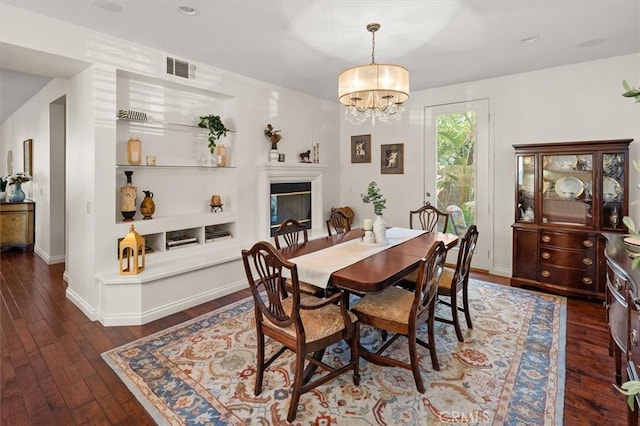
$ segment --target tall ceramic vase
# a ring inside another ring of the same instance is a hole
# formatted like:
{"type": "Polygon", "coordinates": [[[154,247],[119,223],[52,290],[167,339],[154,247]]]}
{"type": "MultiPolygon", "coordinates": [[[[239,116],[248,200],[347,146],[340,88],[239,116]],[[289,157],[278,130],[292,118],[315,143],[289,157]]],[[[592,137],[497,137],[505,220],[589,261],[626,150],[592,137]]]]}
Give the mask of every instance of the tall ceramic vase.
{"type": "Polygon", "coordinates": [[[374,235],[375,243],[380,244],[386,244],[387,240],[386,235],[386,224],[382,215],[377,215],[375,220],[373,224],[373,231],[374,235]]]}
{"type": "Polygon", "coordinates": [[[136,205],[137,191],[137,187],[133,185],[131,178],[134,171],[124,171],[127,179],[127,183],[120,188],[120,206],[121,212],[123,216],[123,221],[133,221],[137,210],[136,205]]]}
{"type": "Polygon", "coordinates": [[[24,192],[21,188],[21,183],[15,183],[12,192],[10,196],[11,200],[11,202],[20,202],[24,201],[25,197],[25,193],[24,192]]]}

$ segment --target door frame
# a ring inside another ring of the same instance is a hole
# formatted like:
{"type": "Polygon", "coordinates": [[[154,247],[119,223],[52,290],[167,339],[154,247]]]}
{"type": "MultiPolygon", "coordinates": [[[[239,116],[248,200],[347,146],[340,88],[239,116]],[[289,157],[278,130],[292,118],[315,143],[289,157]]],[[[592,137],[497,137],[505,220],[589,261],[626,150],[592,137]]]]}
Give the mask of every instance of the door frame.
{"type": "MultiPolygon", "coordinates": [[[[489,97],[485,97],[460,101],[428,105],[423,108],[424,115],[422,168],[423,176],[423,203],[433,200],[427,197],[427,193],[435,194],[435,173],[430,174],[432,181],[430,186],[429,181],[427,158],[435,158],[436,147],[434,138],[430,137],[432,128],[435,123],[433,119],[437,114],[472,110],[477,111],[476,128],[476,153],[475,160],[477,165],[476,172],[476,206],[475,210],[476,222],[480,234],[472,264],[474,268],[491,272],[493,265],[493,223],[492,219],[493,203],[493,184],[494,166],[493,161],[494,146],[491,129],[491,101],[489,97]],[[487,182],[487,185],[479,186],[483,182],[487,182]],[[479,149],[481,146],[487,149],[479,149]]],[[[455,264],[458,250],[450,250],[452,256],[448,256],[447,262],[455,264]]]]}

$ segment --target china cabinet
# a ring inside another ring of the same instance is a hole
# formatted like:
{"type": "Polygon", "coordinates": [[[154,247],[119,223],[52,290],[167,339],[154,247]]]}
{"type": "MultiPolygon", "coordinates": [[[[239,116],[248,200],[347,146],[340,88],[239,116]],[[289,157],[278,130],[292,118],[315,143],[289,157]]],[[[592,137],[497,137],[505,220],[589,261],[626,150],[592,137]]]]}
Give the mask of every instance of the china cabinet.
{"type": "Polygon", "coordinates": [[[516,173],[515,210],[515,221],[513,225],[513,259],[511,284],[515,286],[527,286],[565,295],[604,299],[605,291],[605,259],[604,254],[605,240],[602,233],[623,233],[622,217],[627,214],[628,204],[629,145],[633,139],[621,139],[578,142],[542,143],[514,145],[516,173]]]}

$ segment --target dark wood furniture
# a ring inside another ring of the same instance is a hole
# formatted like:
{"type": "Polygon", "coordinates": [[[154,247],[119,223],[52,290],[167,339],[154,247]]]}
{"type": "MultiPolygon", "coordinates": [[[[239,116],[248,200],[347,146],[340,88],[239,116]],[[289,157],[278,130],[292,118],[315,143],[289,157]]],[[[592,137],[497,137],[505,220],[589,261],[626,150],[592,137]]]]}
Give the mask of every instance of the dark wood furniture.
{"type": "Polygon", "coordinates": [[[469,307],[468,298],[468,288],[469,276],[471,269],[471,263],[476,246],[479,234],[476,225],[472,225],[461,240],[458,246],[458,256],[455,269],[445,268],[441,277],[438,283],[438,302],[448,305],[451,309],[451,313],[452,319],[438,317],[434,318],[438,321],[454,325],[455,330],[458,341],[463,342],[464,340],[460,326],[459,311],[464,314],[467,326],[471,330],[472,324],[469,307]],[[462,297],[462,306],[459,306],[459,297],[462,297]],[[449,301],[442,299],[442,297],[448,297],[449,301]]]}
{"type": "MultiPolygon", "coordinates": [[[[638,285],[640,281],[640,271],[633,269],[630,254],[636,252],[633,248],[625,245],[623,241],[624,236],[609,233],[605,235],[607,242],[605,251],[606,261],[606,317],[610,332],[609,353],[614,356],[615,364],[615,382],[619,385],[625,380],[638,380],[637,366],[640,362],[640,300],[638,292],[638,285]],[[627,374],[623,381],[622,372],[623,362],[627,374]]],[[[639,398],[635,397],[635,409],[628,411],[628,425],[638,425],[639,398]]],[[[626,398],[622,394],[620,398],[626,398]]]]}
{"type": "MultiPolygon", "coordinates": [[[[458,235],[432,232],[421,235],[377,253],[353,264],[336,271],[331,275],[329,284],[350,292],[362,294],[378,292],[396,283],[411,272],[418,269],[420,260],[426,252],[435,242],[442,241],[448,250],[456,246],[458,241],[458,235]]],[[[312,240],[305,244],[280,250],[284,257],[289,259],[319,250],[354,239],[362,237],[364,233],[362,229],[355,229],[345,233],[312,240]]]]}
{"type": "Polygon", "coordinates": [[[282,239],[286,246],[290,246],[308,242],[308,233],[307,228],[295,219],[285,219],[274,233],[274,241],[277,249],[282,249],[280,241],[282,239]]]}
{"type": "Polygon", "coordinates": [[[349,217],[341,210],[336,209],[332,209],[329,218],[326,222],[327,226],[328,234],[330,237],[332,234],[332,228],[335,234],[340,234],[351,230],[351,223],[349,217]]]}
{"type": "Polygon", "coordinates": [[[360,355],[369,361],[381,365],[404,368],[412,371],[417,390],[421,393],[426,392],[420,371],[420,362],[417,351],[417,344],[429,349],[432,365],[435,370],[440,371],[435,344],[434,331],[435,301],[437,293],[437,284],[443,269],[447,251],[443,242],[438,242],[429,249],[419,263],[419,271],[415,291],[406,290],[392,285],[379,293],[366,295],[353,306],[352,311],[356,313],[361,324],[367,324],[375,328],[394,333],[376,352],[369,352],[361,347],[360,355]],[[407,336],[410,360],[410,364],[384,355],[384,351],[400,336],[407,336]],[[418,329],[423,323],[427,323],[427,335],[428,343],[417,337],[418,329]]]}
{"type": "Polygon", "coordinates": [[[427,204],[415,210],[409,211],[409,227],[412,229],[421,229],[430,232],[435,230],[443,232],[447,231],[449,219],[449,214],[441,211],[431,204],[427,204]]]}
{"type": "Polygon", "coordinates": [[[267,242],[262,241],[257,243],[249,250],[242,250],[243,264],[256,307],[255,311],[257,335],[257,373],[254,392],[256,396],[261,394],[264,370],[287,349],[295,353],[293,389],[287,419],[290,423],[295,419],[301,394],[306,392],[348,371],[353,370],[353,383],[359,385],[359,325],[356,316],[348,310],[348,297],[346,293],[336,293],[330,297],[321,299],[310,296],[301,299],[296,265],[286,260],[275,247],[267,242]],[[350,361],[344,365],[333,367],[321,361],[325,348],[343,340],[349,344],[351,352],[350,361]],[[265,335],[283,345],[280,349],[265,361],[265,335]],[[293,292],[289,295],[284,285],[283,268],[290,271],[293,292]],[[320,367],[329,372],[310,382],[316,367],[320,367]],[[305,371],[305,360],[310,362],[305,371]]]}
{"type": "Polygon", "coordinates": [[[35,202],[26,200],[22,202],[0,202],[0,244],[2,250],[15,247],[23,249],[25,251],[33,251],[35,239],[35,202]]]}
{"type": "Polygon", "coordinates": [[[516,174],[515,221],[513,225],[513,255],[511,284],[515,286],[527,286],[565,295],[605,299],[605,283],[604,232],[624,232],[622,218],[628,211],[629,145],[632,139],[596,141],[515,145],[516,174]]]}

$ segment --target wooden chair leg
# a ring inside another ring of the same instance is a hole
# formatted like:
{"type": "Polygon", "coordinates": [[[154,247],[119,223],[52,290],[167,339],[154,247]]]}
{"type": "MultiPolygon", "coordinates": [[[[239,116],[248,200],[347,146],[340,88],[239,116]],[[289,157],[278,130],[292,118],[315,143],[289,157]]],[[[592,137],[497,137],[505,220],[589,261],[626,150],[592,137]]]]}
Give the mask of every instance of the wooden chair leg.
{"type": "Polygon", "coordinates": [[[622,360],[622,352],[620,348],[616,343],[614,346],[615,372],[615,380],[617,385],[620,386],[622,383],[622,376],[621,372],[622,360]]]}
{"type": "Polygon", "coordinates": [[[466,322],[469,329],[473,329],[470,313],[468,299],[468,293],[465,288],[465,290],[463,290],[463,303],[466,322]]]}
{"type": "Polygon", "coordinates": [[[359,349],[359,345],[360,323],[356,322],[354,326],[354,330],[353,335],[350,341],[351,358],[351,362],[354,362],[353,382],[357,387],[360,383],[359,366],[359,356],[360,358],[359,349]]]}
{"type": "Polygon", "coordinates": [[[464,340],[461,329],[460,325],[458,312],[458,308],[457,304],[458,304],[456,295],[455,294],[451,296],[451,308],[453,323],[457,337],[459,342],[464,342],[464,340]]]}
{"type": "Polygon", "coordinates": [[[258,331],[257,342],[257,373],[254,391],[254,393],[256,396],[260,394],[262,390],[263,378],[264,376],[265,362],[264,358],[265,354],[265,342],[264,335],[258,331]]]}
{"type": "Polygon", "coordinates": [[[430,317],[427,321],[428,344],[432,365],[435,371],[440,371],[439,362],[437,356],[437,352],[435,342],[435,335],[434,331],[435,321],[435,306],[433,303],[431,311],[430,317]]]}
{"type": "Polygon", "coordinates": [[[296,359],[294,368],[295,372],[294,374],[293,391],[290,401],[290,405],[287,418],[288,422],[293,422],[296,416],[299,400],[302,392],[304,371],[305,354],[300,351],[296,352],[296,359]]]}
{"type": "Polygon", "coordinates": [[[416,334],[415,330],[412,330],[407,337],[408,341],[411,367],[413,374],[414,380],[416,384],[417,389],[420,393],[424,393],[425,389],[421,375],[419,367],[417,352],[416,334]]]}

